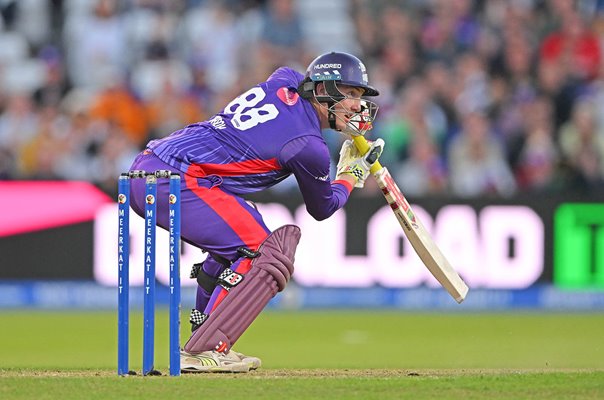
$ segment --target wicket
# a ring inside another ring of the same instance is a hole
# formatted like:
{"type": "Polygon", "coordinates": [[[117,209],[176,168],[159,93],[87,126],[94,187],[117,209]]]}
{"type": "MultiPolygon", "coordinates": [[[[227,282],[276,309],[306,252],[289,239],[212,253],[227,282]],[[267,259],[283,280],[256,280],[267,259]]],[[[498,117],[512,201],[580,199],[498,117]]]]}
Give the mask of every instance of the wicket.
{"type": "Polygon", "coordinates": [[[169,178],[169,280],[169,296],[170,300],[169,311],[169,369],[172,376],[180,375],[180,238],[181,217],[180,212],[180,174],[166,170],[158,170],[153,172],[133,171],[121,174],[118,181],[118,375],[131,375],[137,373],[129,370],[128,362],[129,358],[129,231],[130,179],[145,179],[146,188],[145,203],[145,243],[143,319],[143,375],[162,375],[154,367],[155,302],[155,268],[157,193],[157,179],[169,178]]]}

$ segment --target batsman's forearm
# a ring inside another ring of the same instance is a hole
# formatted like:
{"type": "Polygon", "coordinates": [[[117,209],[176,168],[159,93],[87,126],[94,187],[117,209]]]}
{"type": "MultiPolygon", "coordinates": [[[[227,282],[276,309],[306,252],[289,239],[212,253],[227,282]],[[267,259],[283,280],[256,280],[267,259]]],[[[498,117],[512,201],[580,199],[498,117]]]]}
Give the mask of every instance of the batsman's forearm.
{"type": "MultiPolygon", "coordinates": [[[[359,135],[357,136],[353,136],[352,139],[356,147],[361,154],[365,155],[369,151],[370,147],[369,143],[367,141],[364,136],[359,135]]],[[[380,171],[382,167],[379,161],[377,161],[371,166],[370,173],[374,174],[380,171]]]]}

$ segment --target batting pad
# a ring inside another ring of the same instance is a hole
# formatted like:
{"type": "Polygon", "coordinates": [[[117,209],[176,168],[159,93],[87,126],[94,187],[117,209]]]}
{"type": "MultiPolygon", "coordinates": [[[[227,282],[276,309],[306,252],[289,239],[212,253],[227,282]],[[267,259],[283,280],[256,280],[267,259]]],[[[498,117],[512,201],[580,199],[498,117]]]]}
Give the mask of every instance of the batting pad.
{"type": "Polygon", "coordinates": [[[188,353],[195,354],[210,350],[215,350],[227,353],[242,334],[251,324],[264,308],[271,298],[284,289],[294,271],[294,254],[301,236],[300,229],[294,225],[286,225],[277,229],[268,236],[257,249],[260,255],[251,261],[251,267],[241,283],[232,288],[230,292],[211,314],[207,320],[194,332],[184,348],[188,353]]]}

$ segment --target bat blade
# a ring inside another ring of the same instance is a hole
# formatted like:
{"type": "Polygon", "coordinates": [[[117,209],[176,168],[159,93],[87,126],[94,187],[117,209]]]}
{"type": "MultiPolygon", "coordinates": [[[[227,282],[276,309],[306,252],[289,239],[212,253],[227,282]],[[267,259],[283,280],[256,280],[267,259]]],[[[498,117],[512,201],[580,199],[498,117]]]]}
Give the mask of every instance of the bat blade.
{"type": "Polygon", "coordinates": [[[379,172],[375,173],[374,176],[388,203],[392,209],[404,232],[407,238],[418,255],[427,268],[435,278],[458,303],[461,303],[465,298],[469,289],[466,284],[454,269],[433,240],[419,219],[414,213],[406,199],[392,178],[387,168],[382,168],[379,172]]]}
{"type": "MultiPolygon", "coordinates": [[[[465,298],[469,290],[466,284],[454,269],[433,240],[419,219],[414,213],[405,197],[392,178],[387,168],[382,167],[379,161],[372,165],[371,172],[390,206],[410,243],[424,264],[434,277],[457,302],[461,303],[465,298]]],[[[366,154],[370,147],[365,138],[361,136],[357,136],[352,138],[361,154],[366,154]]]]}

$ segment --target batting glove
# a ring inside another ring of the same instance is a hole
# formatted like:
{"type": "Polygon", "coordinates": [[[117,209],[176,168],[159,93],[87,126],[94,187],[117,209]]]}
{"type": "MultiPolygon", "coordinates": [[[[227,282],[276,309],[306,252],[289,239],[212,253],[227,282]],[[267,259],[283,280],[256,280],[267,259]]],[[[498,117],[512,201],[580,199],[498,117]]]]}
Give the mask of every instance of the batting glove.
{"type": "Polygon", "coordinates": [[[337,177],[345,173],[354,177],[356,182],[355,187],[358,188],[363,188],[365,181],[369,175],[371,166],[378,160],[383,150],[385,143],[382,139],[378,139],[375,141],[370,143],[370,149],[365,155],[361,155],[352,140],[345,140],[341,148],[339,161],[337,165],[337,177]]]}

